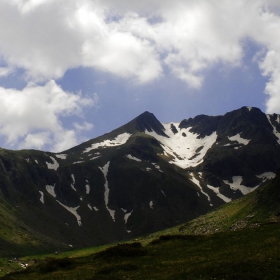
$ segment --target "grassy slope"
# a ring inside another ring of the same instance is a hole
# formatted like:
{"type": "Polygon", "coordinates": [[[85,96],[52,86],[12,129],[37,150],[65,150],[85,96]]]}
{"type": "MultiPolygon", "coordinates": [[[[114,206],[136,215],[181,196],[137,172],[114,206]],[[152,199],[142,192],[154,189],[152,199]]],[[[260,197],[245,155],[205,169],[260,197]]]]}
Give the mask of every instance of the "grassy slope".
{"type": "Polygon", "coordinates": [[[280,227],[278,223],[267,225],[253,229],[246,229],[235,232],[223,232],[210,235],[195,236],[183,235],[163,236],[143,248],[140,244],[122,245],[116,246],[96,254],[77,258],[66,258],[57,260],[49,259],[38,262],[36,266],[31,267],[22,273],[8,275],[2,279],[216,279],[279,279],[280,271],[280,237],[280,227]]]}
{"type": "Polygon", "coordinates": [[[228,204],[223,206],[219,209],[183,225],[147,236],[138,239],[144,247],[139,244],[114,246],[99,253],[94,252],[105,248],[89,249],[54,256],[46,256],[49,258],[38,258],[37,264],[21,273],[8,275],[3,279],[216,279],[280,279],[280,223],[278,223],[279,173],[275,180],[263,188],[228,204]]]}

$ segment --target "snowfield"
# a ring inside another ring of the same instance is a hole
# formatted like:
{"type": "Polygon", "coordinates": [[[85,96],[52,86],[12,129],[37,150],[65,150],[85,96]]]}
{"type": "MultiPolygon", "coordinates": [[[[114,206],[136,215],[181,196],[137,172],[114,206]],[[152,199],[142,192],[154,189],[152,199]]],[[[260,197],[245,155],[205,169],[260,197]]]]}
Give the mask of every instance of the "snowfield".
{"type": "Polygon", "coordinates": [[[244,195],[249,193],[256,189],[258,186],[252,188],[242,185],[241,185],[243,178],[242,176],[233,176],[232,179],[233,182],[231,184],[229,181],[225,180],[224,181],[225,184],[229,185],[232,190],[238,190],[244,195]]]}
{"type": "Polygon", "coordinates": [[[115,139],[111,140],[104,140],[103,142],[92,144],[91,147],[85,149],[83,153],[87,153],[91,151],[92,150],[96,149],[100,147],[104,148],[105,147],[110,147],[119,146],[125,144],[130,137],[132,135],[128,133],[125,133],[118,135],[115,139]]]}
{"type": "Polygon", "coordinates": [[[150,132],[146,130],[145,133],[152,136],[162,143],[163,148],[166,156],[172,158],[169,162],[178,166],[182,168],[194,167],[203,162],[203,159],[206,153],[212,146],[216,142],[217,136],[216,131],[209,136],[202,138],[198,138],[199,135],[191,132],[190,133],[191,127],[184,129],[179,129],[179,123],[171,123],[163,125],[165,129],[165,134],[170,138],[159,135],[155,131],[150,132]],[[179,133],[174,134],[171,129],[171,124],[175,126],[179,133]]]}
{"type": "Polygon", "coordinates": [[[237,141],[239,144],[248,145],[248,144],[250,141],[250,140],[242,138],[240,135],[240,133],[236,135],[231,137],[228,137],[229,140],[233,142],[233,141],[237,141]]]}
{"type": "Polygon", "coordinates": [[[46,164],[48,168],[48,169],[52,169],[56,171],[59,167],[59,165],[55,158],[54,158],[50,156],[50,159],[54,162],[52,163],[46,162],[46,164]]]}

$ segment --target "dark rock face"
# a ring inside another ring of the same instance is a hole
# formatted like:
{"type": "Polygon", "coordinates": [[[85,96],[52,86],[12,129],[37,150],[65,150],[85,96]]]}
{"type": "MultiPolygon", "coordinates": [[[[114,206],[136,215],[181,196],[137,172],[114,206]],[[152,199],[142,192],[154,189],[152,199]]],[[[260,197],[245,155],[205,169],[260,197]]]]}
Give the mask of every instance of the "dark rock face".
{"type": "Polygon", "coordinates": [[[98,245],[145,234],[185,222],[207,212],[213,208],[247,193],[271,180],[280,166],[280,147],[279,143],[280,121],[279,115],[266,115],[256,108],[244,107],[221,116],[210,117],[202,115],[176,123],[165,125],[160,123],[153,114],[146,112],[120,128],[61,153],[57,154],[31,150],[17,151],[0,150],[0,198],[8,204],[14,216],[27,228],[46,239],[77,247],[98,245]]]}

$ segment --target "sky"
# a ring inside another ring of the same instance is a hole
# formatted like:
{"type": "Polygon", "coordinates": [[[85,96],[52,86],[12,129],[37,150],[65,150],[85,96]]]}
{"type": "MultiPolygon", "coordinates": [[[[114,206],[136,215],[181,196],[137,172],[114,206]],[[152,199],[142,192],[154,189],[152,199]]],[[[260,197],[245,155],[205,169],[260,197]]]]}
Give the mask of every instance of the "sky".
{"type": "Polygon", "coordinates": [[[108,132],[128,122],[145,111],[151,112],[162,122],[177,122],[200,114],[213,115],[221,115],[244,106],[259,107],[265,114],[280,113],[280,0],[144,0],[140,1],[118,0],[0,0],[0,147],[8,149],[37,149],[47,151],[60,152],[88,140],[108,132]]]}

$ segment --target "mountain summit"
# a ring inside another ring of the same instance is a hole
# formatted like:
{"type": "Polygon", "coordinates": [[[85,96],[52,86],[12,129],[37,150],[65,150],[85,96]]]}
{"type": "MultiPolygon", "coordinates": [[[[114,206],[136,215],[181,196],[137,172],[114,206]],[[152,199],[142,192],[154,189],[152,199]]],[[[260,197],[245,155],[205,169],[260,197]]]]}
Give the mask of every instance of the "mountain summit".
{"type": "MultiPolygon", "coordinates": [[[[88,141],[61,153],[50,153],[30,150],[16,151],[0,150],[0,200],[0,212],[12,218],[14,231],[27,238],[38,240],[37,247],[42,245],[83,247],[107,243],[145,234],[182,223],[201,215],[218,206],[251,192],[275,177],[276,170],[280,167],[280,115],[266,115],[257,108],[244,107],[221,116],[210,116],[202,115],[175,123],[162,124],[152,113],[145,112],[126,124],[102,136],[88,141]]],[[[11,244],[12,240],[5,236],[2,241],[11,244]]],[[[7,232],[11,224],[6,224],[7,232]]],[[[2,222],[5,229],[5,218],[2,222]]]]}

